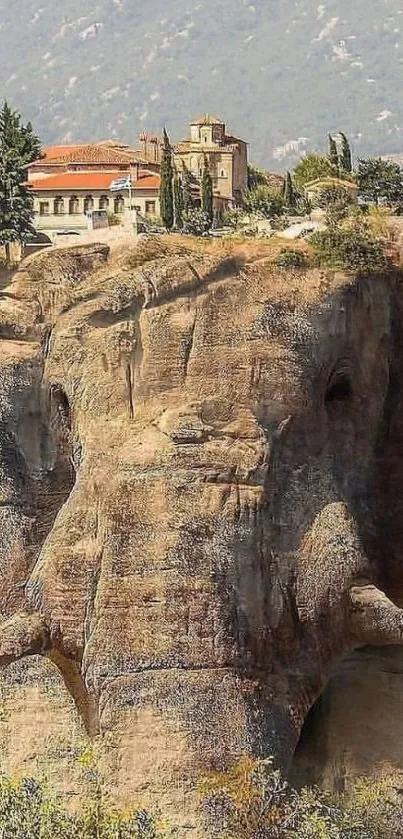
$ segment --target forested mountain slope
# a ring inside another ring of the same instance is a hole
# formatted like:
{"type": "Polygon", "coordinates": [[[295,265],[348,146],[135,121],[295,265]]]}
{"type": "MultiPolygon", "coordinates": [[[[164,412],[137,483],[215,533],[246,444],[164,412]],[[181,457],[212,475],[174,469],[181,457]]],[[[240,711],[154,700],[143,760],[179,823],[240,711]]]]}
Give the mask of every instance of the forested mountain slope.
{"type": "Polygon", "coordinates": [[[48,0],[0,0],[0,96],[5,96],[33,121],[46,142],[115,136],[132,142],[139,130],[159,131],[164,122],[176,140],[186,133],[190,116],[209,110],[225,117],[233,133],[250,140],[253,160],[272,167],[283,167],[293,153],[322,144],[328,131],[344,130],[350,134],[357,153],[398,152],[402,149],[403,109],[401,95],[403,68],[403,1],[383,0],[370,4],[364,0],[329,0],[320,4],[311,0],[221,0],[148,0],[147,4],[132,0],[66,0],[63,4],[48,0]]]}

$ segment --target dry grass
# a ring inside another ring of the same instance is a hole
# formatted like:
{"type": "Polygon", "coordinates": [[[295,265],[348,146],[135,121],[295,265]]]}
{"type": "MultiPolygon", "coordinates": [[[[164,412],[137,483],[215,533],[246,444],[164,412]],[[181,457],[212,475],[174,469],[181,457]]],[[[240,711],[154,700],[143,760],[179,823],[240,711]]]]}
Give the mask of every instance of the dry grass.
{"type": "Polygon", "coordinates": [[[150,261],[171,256],[176,253],[180,255],[188,255],[211,256],[224,260],[231,258],[237,258],[246,263],[253,263],[257,261],[274,261],[280,251],[285,249],[300,250],[309,258],[311,250],[306,242],[298,241],[289,241],[276,236],[267,240],[255,239],[240,236],[218,239],[201,238],[176,234],[158,237],[153,237],[142,241],[126,255],[125,263],[128,267],[136,268],[150,261]]]}

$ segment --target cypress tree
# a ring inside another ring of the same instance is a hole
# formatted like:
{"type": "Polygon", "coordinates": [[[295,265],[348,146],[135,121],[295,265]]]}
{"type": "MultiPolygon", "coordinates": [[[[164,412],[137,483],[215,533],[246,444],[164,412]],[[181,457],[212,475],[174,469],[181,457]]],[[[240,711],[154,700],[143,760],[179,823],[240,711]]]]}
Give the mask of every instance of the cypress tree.
{"type": "Polygon", "coordinates": [[[202,210],[206,215],[208,223],[208,229],[210,229],[213,223],[214,216],[213,209],[213,187],[209,164],[207,157],[205,155],[204,160],[201,187],[201,198],[202,210]]]}
{"type": "Polygon", "coordinates": [[[296,199],[295,192],[291,175],[292,174],[287,170],[285,179],[284,190],[284,203],[285,207],[290,208],[295,207],[296,199]]]}
{"type": "Polygon", "coordinates": [[[0,244],[8,246],[13,242],[24,243],[30,235],[34,235],[35,231],[32,225],[34,214],[32,194],[26,184],[26,165],[40,156],[40,141],[33,131],[31,124],[22,125],[20,115],[9,107],[8,103],[4,102],[0,110],[0,244]]]}
{"type": "Polygon", "coordinates": [[[172,150],[166,129],[164,127],[163,138],[164,141],[162,153],[161,172],[160,197],[160,211],[162,220],[165,227],[169,230],[173,227],[174,220],[173,191],[173,175],[172,150]]]}
{"type": "Polygon", "coordinates": [[[177,229],[181,230],[183,226],[183,211],[184,207],[182,182],[176,169],[175,171],[173,186],[174,207],[174,211],[175,225],[177,229]]]}
{"type": "Polygon", "coordinates": [[[335,141],[333,137],[329,133],[329,160],[332,166],[338,171],[339,169],[339,159],[336,141],[335,141]]]}
{"type": "Polygon", "coordinates": [[[21,159],[22,165],[30,163],[41,157],[41,144],[39,138],[34,134],[32,125],[29,121],[26,125],[21,124],[21,117],[19,113],[12,110],[5,100],[0,110],[0,132],[2,145],[8,148],[12,148],[21,159]]]}
{"type": "Polygon", "coordinates": [[[350,145],[348,139],[344,133],[340,132],[341,142],[342,140],[341,151],[341,167],[344,172],[351,173],[352,171],[352,157],[350,145]]]}
{"type": "Polygon", "coordinates": [[[185,215],[192,209],[193,205],[192,193],[191,188],[191,176],[189,170],[184,166],[182,174],[182,185],[183,205],[183,209],[185,215]]]}

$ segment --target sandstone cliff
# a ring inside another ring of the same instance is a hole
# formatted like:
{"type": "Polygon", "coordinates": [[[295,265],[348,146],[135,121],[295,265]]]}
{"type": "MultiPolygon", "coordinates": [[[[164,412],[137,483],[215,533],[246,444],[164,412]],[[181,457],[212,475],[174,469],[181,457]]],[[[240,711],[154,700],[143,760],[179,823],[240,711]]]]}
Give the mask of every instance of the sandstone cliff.
{"type": "MultiPolygon", "coordinates": [[[[1,516],[0,661],[5,667],[28,655],[42,655],[57,668],[91,738],[100,735],[110,747],[105,760],[112,790],[122,799],[164,808],[191,837],[201,832],[197,782],[208,768],[223,769],[243,754],[272,755],[288,770],[310,709],[336,676],[338,662],[364,661],[368,651],[379,661],[379,647],[400,644],[403,636],[400,491],[402,318],[399,278],[393,275],[358,281],[317,271],[285,273],[254,247],[227,252],[176,245],[143,248],[111,259],[107,247],[93,246],[44,254],[27,261],[0,292],[0,470],[1,516]]],[[[298,748],[296,762],[302,775],[313,756],[308,747],[298,748]]],[[[399,766],[403,748],[391,757],[399,766]]],[[[380,748],[378,764],[388,758],[380,748]]]]}

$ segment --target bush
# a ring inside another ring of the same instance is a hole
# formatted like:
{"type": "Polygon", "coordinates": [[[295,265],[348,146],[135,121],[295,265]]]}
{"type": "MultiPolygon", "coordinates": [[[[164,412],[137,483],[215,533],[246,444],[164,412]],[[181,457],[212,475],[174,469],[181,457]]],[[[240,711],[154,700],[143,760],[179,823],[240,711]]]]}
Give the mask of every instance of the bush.
{"type": "Polygon", "coordinates": [[[208,215],[200,209],[193,209],[183,216],[183,233],[196,236],[200,236],[207,232],[209,228],[209,222],[208,215]]]}
{"type": "Polygon", "coordinates": [[[71,814],[66,811],[59,797],[52,795],[45,786],[30,778],[16,781],[3,776],[0,780],[0,834],[8,839],[65,839],[168,839],[168,833],[159,828],[156,818],[146,811],[140,810],[124,813],[106,807],[99,796],[93,791],[90,804],[85,810],[83,815],[71,814]]]}
{"type": "Polygon", "coordinates": [[[245,218],[245,211],[240,208],[233,208],[235,209],[230,209],[225,212],[222,217],[222,225],[230,227],[234,230],[238,230],[244,222],[245,218]]]}
{"type": "Polygon", "coordinates": [[[284,209],[284,201],[281,192],[265,185],[261,185],[252,190],[247,190],[243,195],[243,205],[245,210],[251,214],[258,214],[266,218],[271,218],[281,215],[284,209]]]}
{"type": "Polygon", "coordinates": [[[150,229],[154,229],[155,228],[159,229],[163,228],[163,223],[161,218],[157,216],[151,216],[147,215],[145,219],[147,225],[150,229]]]}
{"type": "Polygon", "coordinates": [[[310,242],[315,252],[315,262],[321,267],[331,267],[355,272],[359,276],[381,271],[386,268],[387,262],[381,242],[377,239],[372,237],[362,226],[357,226],[347,229],[335,226],[324,231],[314,233],[310,238],[310,242]]]}
{"type": "Polygon", "coordinates": [[[315,206],[320,208],[326,210],[326,221],[329,226],[334,226],[346,219],[353,204],[353,200],[349,191],[344,187],[340,185],[330,185],[320,190],[315,201],[315,206]]]}
{"type": "Polygon", "coordinates": [[[315,201],[315,206],[326,210],[329,206],[340,205],[347,207],[353,203],[353,200],[351,194],[348,189],[340,185],[334,184],[330,184],[330,185],[320,190],[315,201]]]}
{"type": "Polygon", "coordinates": [[[311,839],[394,839],[402,834],[403,810],[393,779],[378,781],[367,779],[358,779],[348,794],[338,796],[315,789],[303,789],[298,792],[288,785],[274,767],[271,759],[253,762],[249,759],[244,759],[226,774],[213,774],[204,780],[201,790],[204,801],[206,818],[210,828],[210,835],[220,839],[311,839]]]}
{"type": "Polygon", "coordinates": [[[305,253],[300,250],[298,250],[283,248],[278,254],[276,258],[276,264],[283,268],[290,269],[298,269],[306,267],[307,263],[307,259],[305,253]]]}

